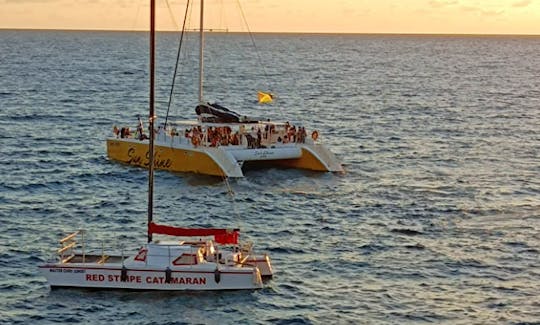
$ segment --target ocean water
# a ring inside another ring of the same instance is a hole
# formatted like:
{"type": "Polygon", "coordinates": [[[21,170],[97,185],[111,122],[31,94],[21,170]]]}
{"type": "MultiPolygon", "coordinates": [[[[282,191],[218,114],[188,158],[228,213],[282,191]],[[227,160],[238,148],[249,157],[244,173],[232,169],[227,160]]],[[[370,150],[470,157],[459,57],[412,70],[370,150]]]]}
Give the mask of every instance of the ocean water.
{"type": "MultiPolygon", "coordinates": [[[[156,172],[155,220],[179,226],[241,227],[242,238],[254,241],[257,249],[271,254],[276,274],[263,290],[213,293],[173,293],[94,291],[67,289],[51,291],[36,267],[52,256],[62,235],[81,228],[88,230],[90,241],[105,241],[115,248],[136,249],[146,242],[147,173],[143,170],[108,161],[104,140],[115,124],[136,124],[136,114],[147,114],[148,82],[148,36],[144,33],[33,31],[0,31],[0,324],[88,323],[93,324],[383,324],[387,323],[518,324],[540,323],[540,55],[540,37],[492,37],[360,35],[254,35],[258,54],[247,54],[252,41],[244,34],[212,34],[208,35],[205,97],[246,114],[286,120],[320,130],[321,139],[340,157],[347,171],[344,175],[281,169],[247,170],[245,178],[229,182],[235,198],[231,199],[224,181],[207,176],[156,172]],[[257,89],[270,90],[278,96],[273,106],[254,105],[257,89]]],[[[174,119],[194,119],[196,92],[194,52],[185,51],[171,110],[174,119]]],[[[157,112],[161,118],[165,115],[176,53],[178,34],[158,34],[157,112]]]]}

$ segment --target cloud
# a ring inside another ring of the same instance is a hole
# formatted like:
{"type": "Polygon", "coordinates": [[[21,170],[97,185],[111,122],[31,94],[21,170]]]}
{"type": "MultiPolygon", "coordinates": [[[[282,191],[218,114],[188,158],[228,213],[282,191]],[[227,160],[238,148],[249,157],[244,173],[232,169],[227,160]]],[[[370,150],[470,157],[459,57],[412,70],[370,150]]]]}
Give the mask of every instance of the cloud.
{"type": "Polygon", "coordinates": [[[0,3],[19,4],[49,4],[52,6],[60,4],[70,4],[79,5],[87,3],[95,3],[101,1],[99,0],[79,0],[75,1],[57,0],[0,0],[0,3]]]}
{"type": "Polygon", "coordinates": [[[460,3],[456,0],[430,0],[429,3],[429,5],[433,8],[441,8],[445,7],[459,4],[460,3]]]}
{"type": "Polygon", "coordinates": [[[480,13],[481,15],[486,16],[499,16],[504,14],[506,12],[503,10],[481,10],[480,13]]]}
{"type": "Polygon", "coordinates": [[[475,13],[484,16],[497,16],[502,15],[506,12],[505,11],[501,9],[497,10],[489,10],[478,7],[472,6],[461,6],[461,11],[471,13],[475,13]]]}
{"type": "Polygon", "coordinates": [[[523,1],[519,1],[512,4],[512,7],[519,8],[521,8],[529,6],[532,2],[532,0],[521,0],[523,1]]]}
{"type": "Polygon", "coordinates": [[[13,3],[17,4],[26,3],[37,3],[58,2],[60,1],[42,0],[4,0],[1,2],[8,3],[13,3]]]}

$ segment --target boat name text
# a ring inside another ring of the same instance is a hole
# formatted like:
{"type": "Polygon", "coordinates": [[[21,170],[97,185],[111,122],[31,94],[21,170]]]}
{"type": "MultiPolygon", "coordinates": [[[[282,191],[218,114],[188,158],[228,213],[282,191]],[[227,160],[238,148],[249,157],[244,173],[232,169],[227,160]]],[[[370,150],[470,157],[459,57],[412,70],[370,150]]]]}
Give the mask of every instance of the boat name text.
{"type": "Polygon", "coordinates": [[[266,158],[271,157],[273,156],[273,152],[269,150],[258,150],[256,151],[255,152],[255,156],[259,158],[266,158]]]}
{"type": "Polygon", "coordinates": [[[57,268],[52,268],[48,271],[55,273],[86,273],[86,270],[82,269],[78,269],[64,268],[63,269],[57,268]]]}
{"type": "MultiPolygon", "coordinates": [[[[143,158],[135,153],[135,148],[132,147],[128,149],[127,155],[129,159],[128,159],[127,163],[134,165],[143,166],[148,167],[150,158],[149,157],[149,152],[147,152],[143,162],[143,158]]],[[[165,159],[161,159],[159,152],[155,152],[154,157],[154,167],[159,168],[171,168],[172,162],[170,158],[165,159]]]]}
{"type": "MultiPolygon", "coordinates": [[[[136,283],[140,283],[155,284],[166,284],[165,277],[149,276],[143,277],[139,275],[128,275],[125,282],[136,283]]],[[[88,274],[86,274],[85,280],[88,282],[121,282],[121,275],[88,274]]],[[[206,278],[202,277],[171,277],[170,284],[176,284],[199,285],[206,285],[206,278]]]]}

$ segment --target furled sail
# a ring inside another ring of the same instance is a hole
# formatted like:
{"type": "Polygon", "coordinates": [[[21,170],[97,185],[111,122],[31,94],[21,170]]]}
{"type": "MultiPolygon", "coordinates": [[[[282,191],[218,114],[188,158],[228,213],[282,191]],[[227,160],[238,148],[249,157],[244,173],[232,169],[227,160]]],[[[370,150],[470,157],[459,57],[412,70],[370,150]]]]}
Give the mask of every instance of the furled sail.
{"type": "Polygon", "coordinates": [[[204,103],[206,104],[201,104],[196,107],[195,112],[200,118],[202,122],[213,123],[245,123],[258,122],[255,120],[250,120],[247,116],[243,116],[216,103],[204,103]]]}

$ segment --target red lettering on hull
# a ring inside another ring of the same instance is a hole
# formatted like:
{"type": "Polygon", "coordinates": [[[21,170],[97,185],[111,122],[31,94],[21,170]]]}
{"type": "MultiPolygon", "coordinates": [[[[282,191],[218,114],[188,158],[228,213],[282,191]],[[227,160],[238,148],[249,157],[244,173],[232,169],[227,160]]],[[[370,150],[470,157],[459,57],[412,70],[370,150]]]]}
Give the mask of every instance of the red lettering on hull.
{"type": "MultiPolygon", "coordinates": [[[[170,284],[192,285],[206,285],[206,278],[202,277],[197,278],[185,277],[172,277],[171,280],[170,284]]],[[[145,278],[146,283],[149,284],[165,284],[165,279],[162,277],[152,277],[150,276],[145,278]]]]}
{"type": "Polygon", "coordinates": [[[99,282],[103,282],[105,280],[105,276],[102,274],[86,274],[85,279],[87,280],[85,281],[99,282]]]}
{"type": "MultiPolygon", "coordinates": [[[[107,275],[101,274],[85,274],[85,281],[92,282],[121,282],[121,277],[117,274],[111,274],[107,275]]],[[[172,277],[170,284],[191,285],[206,285],[206,277],[172,277]]],[[[146,284],[166,284],[165,277],[147,276],[144,280],[146,284]]],[[[142,283],[143,281],[142,277],[139,275],[129,275],[125,282],[130,283],[142,283]]]]}

